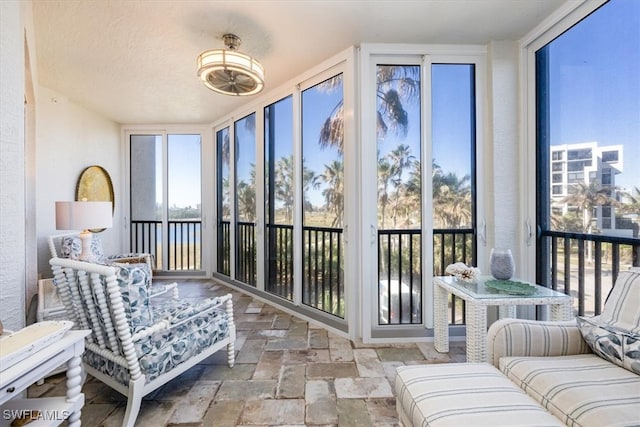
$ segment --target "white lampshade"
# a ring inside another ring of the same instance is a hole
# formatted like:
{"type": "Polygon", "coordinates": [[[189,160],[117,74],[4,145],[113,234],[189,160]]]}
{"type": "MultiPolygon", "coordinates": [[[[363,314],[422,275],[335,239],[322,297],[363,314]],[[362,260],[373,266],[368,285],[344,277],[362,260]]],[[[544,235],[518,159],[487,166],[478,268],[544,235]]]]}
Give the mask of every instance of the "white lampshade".
{"type": "Polygon", "coordinates": [[[112,202],[104,201],[56,201],[56,230],[86,230],[93,229],[108,228],[112,226],[112,202]]]}

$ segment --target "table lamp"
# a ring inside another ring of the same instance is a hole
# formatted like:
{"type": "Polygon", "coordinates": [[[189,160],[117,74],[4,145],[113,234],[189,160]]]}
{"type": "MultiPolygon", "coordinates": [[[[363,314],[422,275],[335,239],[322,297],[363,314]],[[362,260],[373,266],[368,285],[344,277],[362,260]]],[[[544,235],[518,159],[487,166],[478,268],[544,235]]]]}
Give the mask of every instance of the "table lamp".
{"type": "Polygon", "coordinates": [[[81,240],[82,246],[80,260],[88,261],[92,259],[91,243],[92,237],[91,229],[108,228],[112,226],[112,202],[108,201],[56,201],[56,230],[82,230],[79,236],[81,240]]]}

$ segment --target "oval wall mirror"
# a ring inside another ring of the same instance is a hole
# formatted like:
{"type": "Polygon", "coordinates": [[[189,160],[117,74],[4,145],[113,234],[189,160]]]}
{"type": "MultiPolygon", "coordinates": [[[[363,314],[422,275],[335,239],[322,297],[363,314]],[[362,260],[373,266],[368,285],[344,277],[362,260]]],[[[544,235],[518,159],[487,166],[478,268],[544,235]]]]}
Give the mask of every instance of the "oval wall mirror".
{"type": "MultiPolygon", "coordinates": [[[[79,177],[76,188],[76,201],[80,201],[85,199],[88,201],[110,201],[112,204],[112,212],[115,212],[115,205],[113,185],[110,177],[107,171],[99,165],[92,165],[83,170],[79,177]]],[[[95,229],[89,231],[96,232],[101,232],[106,229],[95,229]]]]}

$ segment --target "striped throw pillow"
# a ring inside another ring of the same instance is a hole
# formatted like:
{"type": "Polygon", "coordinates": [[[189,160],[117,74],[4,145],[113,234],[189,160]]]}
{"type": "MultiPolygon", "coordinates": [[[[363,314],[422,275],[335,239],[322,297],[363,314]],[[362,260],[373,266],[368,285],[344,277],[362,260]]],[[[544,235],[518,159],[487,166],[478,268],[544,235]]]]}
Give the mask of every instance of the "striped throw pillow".
{"type": "Polygon", "coordinates": [[[628,331],[635,334],[640,334],[640,273],[633,271],[624,271],[619,273],[614,286],[608,297],[601,314],[602,321],[616,328],[628,331]]]}

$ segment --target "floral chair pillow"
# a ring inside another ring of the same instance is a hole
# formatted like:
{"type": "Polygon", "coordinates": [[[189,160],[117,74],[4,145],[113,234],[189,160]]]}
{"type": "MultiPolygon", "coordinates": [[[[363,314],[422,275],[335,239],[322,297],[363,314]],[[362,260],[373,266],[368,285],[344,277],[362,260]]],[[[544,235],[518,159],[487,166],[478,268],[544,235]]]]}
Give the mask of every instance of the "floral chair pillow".
{"type": "Polygon", "coordinates": [[[81,241],[79,236],[66,236],[62,238],[61,245],[61,258],[67,258],[77,260],[80,256],[82,248],[81,241]]]}
{"type": "MultiPolygon", "coordinates": [[[[82,243],[78,234],[74,236],[63,236],[61,243],[61,257],[75,260],[79,259],[82,251],[82,243]]],[[[103,261],[105,257],[102,246],[101,240],[98,236],[94,234],[91,241],[91,252],[94,260],[99,261],[103,261]]]]}
{"type": "Polygon", "coordinates": [[[151,281],[149,271],[145,265],[128,264],[119,264],[116,274],[123,302],[126,317],[129,322],[132,335],[137,332],[154,323],[154,318],[150,303],[150,291],[151,281]]]}

